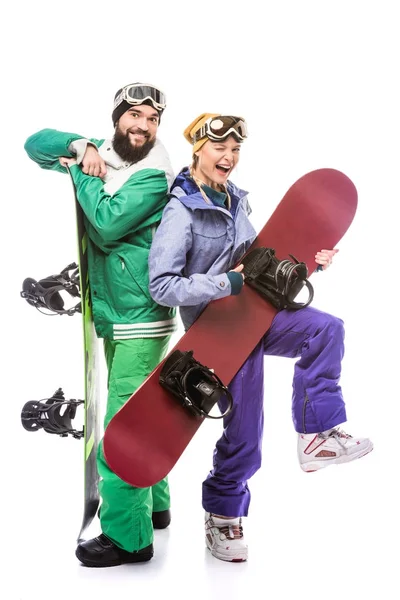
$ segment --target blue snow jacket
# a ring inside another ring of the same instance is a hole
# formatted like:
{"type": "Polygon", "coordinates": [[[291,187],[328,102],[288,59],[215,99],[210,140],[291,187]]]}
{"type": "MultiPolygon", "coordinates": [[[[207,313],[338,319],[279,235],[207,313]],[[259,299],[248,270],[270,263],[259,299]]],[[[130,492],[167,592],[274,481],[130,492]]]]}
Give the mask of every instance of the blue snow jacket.
{"type": "Polygon", "coordinates": [[[231,198],[231,210],[206,202],[189,173],[189,169],[185,168],[180,172],[171,188],[170,199],[163,212],[162,220],[154,237],[149,257],[149,288],[151,296],[158,304],[171,307],[180,307],[180,313],[185,329],[189,328],[210,301],[229,296],[232,291],[227,272],[237,266],[241,257],[255,239],[256,233],[248,218],[251,212],[246,193],[228,180],[227,188],[231,198]]]}

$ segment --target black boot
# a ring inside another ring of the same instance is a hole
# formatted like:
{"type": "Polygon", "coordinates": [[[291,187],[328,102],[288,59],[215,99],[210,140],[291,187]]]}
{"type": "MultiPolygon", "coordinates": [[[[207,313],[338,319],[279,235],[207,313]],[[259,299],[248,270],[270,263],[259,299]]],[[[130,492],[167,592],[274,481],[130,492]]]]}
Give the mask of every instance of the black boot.
{"type": "Polygon", "coordinates": [[[76,556],[85,566],[92,567],[107,567],[120,565],[126,563],[132,563],[149,561],[153,556],[153,546],[152,544],[136,552],[129,552],[117,547],[106,535],[103,534],[93,539],[86,541],[80,543],[76,550],[76,556]]]}
{"type": "Polygon", "coordinates": [[[169,509],[167,509],[167,510],[155,512],[152,513],[152,521],[154,529],[163,529],[168,527],[171,521],[171,513],[169,509]]]}

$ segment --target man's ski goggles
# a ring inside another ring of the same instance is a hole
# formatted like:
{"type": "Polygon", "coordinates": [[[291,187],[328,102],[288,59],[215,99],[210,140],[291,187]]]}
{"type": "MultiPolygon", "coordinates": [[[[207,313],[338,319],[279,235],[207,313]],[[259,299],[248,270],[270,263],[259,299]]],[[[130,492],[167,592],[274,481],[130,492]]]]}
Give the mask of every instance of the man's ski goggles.
{"type": "Polygon", "coordinates": [[[163,92],[151,85],[138,83],[140,84],[132,84],[124,87],[115,99],[114,104],[114,110],[124,101],[132,105],[139,105],[144,103],[144,101],[149,100],[155,109],[161,111],[166,108],[166,98],[163,92]]]}
{"type": "Polygon", "coordinates": [[[200,129],[193,134],[193,144],[207,136],[211,141],[220,141],[225,139],[230,135],[234,135],[238,141],[242,141],[248,136],[246,123],[241,117],[227,116],[219,116],[217,117],[213,117],[207,120],[200,128],[200,129]]]}

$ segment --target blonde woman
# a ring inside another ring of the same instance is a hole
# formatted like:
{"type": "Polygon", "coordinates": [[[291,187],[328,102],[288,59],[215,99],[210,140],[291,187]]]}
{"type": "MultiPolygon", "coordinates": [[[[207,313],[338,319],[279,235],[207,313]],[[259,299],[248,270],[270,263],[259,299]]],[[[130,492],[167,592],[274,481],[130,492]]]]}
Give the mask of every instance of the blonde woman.
{"type": "MultiPolygon", "coordinates": [[[[293,421],[298,437],[298,455],[301,467],[306,472],[359,458],[373,449],[370,439],[350,437],[337,426],[346,421],[345,405],[339,384],[344,336],[343,321],[313,308],[308,307],[298,311],[282,310],[276,315],[270,328],[231,382],[229,388],[234,400],[233,410],[224,420],[224,432],[215,449],[213,468],[203,484],[203,506],[205,510],[206,545],[217,559],[238,562],[248,559],[248,549],[243,534],[242,517],[247,516],[250,502],[248,481],[260,467],[263,424],[263,367],[265,354],[299,359],[295,364],[292,407],[293,421]]],[[[244,284],[240,259],[257,235],[249,220],[250,210],[246,192],[236,187],[229,179],[239,160],[242,143],[247,136],[246,122],[240,117],[205,113],[196,118],[183,133],[192,146],[192,165],[180,172],[171,189],[171,198],[165,209],[150,252],[150,292],[155,301],[162,305],[179,308],[184,325],[187,330],[210,301],[239,293],[244,284]]],[[[321,250],[314,258],[323,269],[330,265],[336,250],[321,250]]],[[[221,401],[221,410],[226,408],[221,401]]]]}

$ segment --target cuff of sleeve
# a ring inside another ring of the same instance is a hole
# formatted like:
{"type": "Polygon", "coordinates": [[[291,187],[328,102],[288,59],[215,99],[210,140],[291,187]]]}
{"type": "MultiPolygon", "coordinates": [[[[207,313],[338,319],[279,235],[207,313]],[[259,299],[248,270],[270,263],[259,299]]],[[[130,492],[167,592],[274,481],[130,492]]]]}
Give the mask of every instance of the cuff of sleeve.
{"type": "Polygon", "coordinates": [[[88,140],[83,138],[82,139],[76,140],[69,145],[68,149],[71,154],[76,156],[77,164],[81,164],[87,148],[88,144],[94,146],[97,150],[97,146],[88,140]]]}
{"type": "Polygon", "coordinates": [[[72,178],[75,184],[76,183],[77,184],[85,180],[90,178],[90,176],[83,173],[81,168],[78,164],[74,164],[70,166],[69,167],[69,171],[72,178]]]}
{"type": "Polygon", "coordinates": [[[70,173],[74,180],[76,178],[78,174],[82,172],[78,165],[77,164],[73,164],[68,167],[70,173]]]}
{"type": "Polygon", "coordinates": [[[240,292],[243,286],[243,277],[240,273],[233,271],[227,272],[227,276],[230,282],[231,286],[231,295],[238,295],[240,292]]]}

